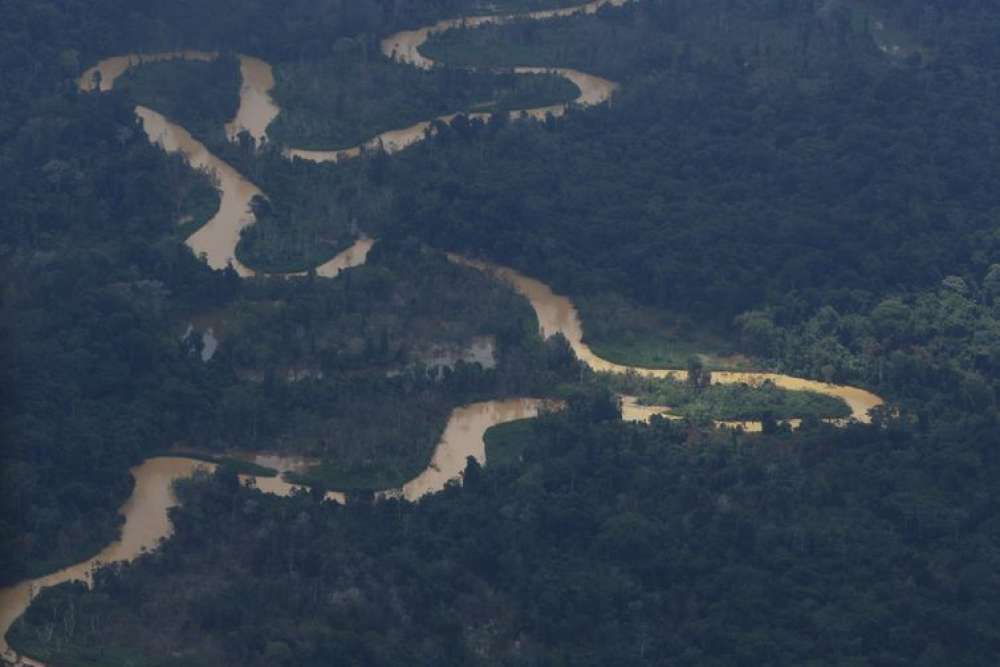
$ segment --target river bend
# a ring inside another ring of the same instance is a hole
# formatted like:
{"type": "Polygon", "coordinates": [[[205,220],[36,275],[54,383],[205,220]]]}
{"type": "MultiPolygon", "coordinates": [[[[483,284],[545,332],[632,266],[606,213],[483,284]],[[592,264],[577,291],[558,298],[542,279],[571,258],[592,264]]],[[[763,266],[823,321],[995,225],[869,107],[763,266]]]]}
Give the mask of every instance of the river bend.
{"type": "MultiPolygon", "coordinates": [[[[38,666],[42,663],[15,654],[6,641],[6,635],[11,626],[26,610],[34,596],[44,588],[71,581],[92,582],[93,571],[103,565],[131,560],[155,548],[174,531],[167,513],[178,503],[171,487],[176,480],[191,476],[197,470],[213,471],[217,465],[183,457],[154,457],[131,469],[135,484],[132,494],[118,512],[125,518],[120,537],[93,557],[75,565],[0,590],[0,657],[18,664],[38,666]]],[[[443,489],[448,481],[461,477],[469,455],[482,464],[486,463],[483,435],[488,428],[511,421],[533,417],[547,407],[558,407],[553,402],[538,399],[522,398],[473,403],[453,410],[427,469],[401,487],[380,492],[382,498],[393,497],[416,501],[425,495],[443,489]]],[[[282,476],[264,477],[241,475],[241,480],[264,492],[284,497],[303,488],[285,481],[282,476]]],[[[239,455],[257,464],[275,468],[279,472],[302,472],[311,462],[294,458],[266,455],[239,455]]],[[[345,493],[332,491],[325,494],[328,501],[346,503],[345,493]]]]}
{"type": "MultiPolygon", "coordinates": [[[[120,538],[83,563],[0,590],[0,653],[6,659],[30,666],[42,663],[14,654],[4,639],[8,630],[42,588],[69,581],[90,582],[93,570],[100,565],[132,559],[158,545],[172,533],[167,511],[177,503],[171,484],[199,469],[212,470],[215,465],[180,457],[154,457],[131,469],[136,484],[132,494],[120,511],[125,520],[120,538]]],[[[150,141],[182,155],[191,166],[213,174],[222,198],[218,212],[185,242],[217,270],[231,264],[242,277],[254,276],[254,271],[234,258],[240,231],[254,222],[249,201],[263,194],[259,188],[211,152],[183,128],[153,110],[138,106],[136,112],[150,141]]],[[[380,492],[380,497],[404,497],[412,501],[443,488],[448,481],[460,477],[469,455],[485,463],[484,433],[490,426],[534,416],[555,404],[538,399],[512,399],[471,404],[454,410],[427,469],[400,489],[380,492]]],[[[584,341],[582,323],[572,302],[539,281],[502,266],[451,254],[451,261],[493,274],[527,298],[535,311],[544,337],[561,332],[579,358],[594,370],[619,373],[633,371],[647,376],[683,378],[685,371],[624,366],[598,357],[584,341]]],[[[419,48],[435,32],[526,18],[540,20],[582,12],[593,13],[605,4],[620,5],[628,0],[596,0],[580,6],[525,14],[472,17],[445,20],[418,30],[400,32],[382,40],[382,52],[399,62],[427,69],[436,63],[420,53],[419,48]]],[[[266,127],[281,112],[269,93],[275,84],[271,66],[258,58],[240,55],[241,84],[239,111],[224,129],[231,140],[245,129],[259,145],[267,140],[266,127]]],[[[882,404],[882,399],[862,389],[828,384],[774,373],[713,372],[714,383],[757,383],[768,380],[785,389],[813,391],[843,398],[851,408],[853,419],[867,423],[870,409],[882,404]]],[[[132,66],[180,58],[207,61],[219,57],[216,52],[186,50],[151,54],[134,54],[106,59],[84,72],[77,83],[82,90],[112,90],[116,79],[132,66]]],[[[319,162],[341,160],[359,155],[367,148],[381,147],[388,152],[399,151],[423,139],[431,121],[380,134],[360,146],[341,150],[321,151],[286,150],[286,155],[319,162]]],[[[586,106],[608,101],[618,85],[600,77],[565,68],[518,67],[515,73],[556,73],[572,81],[581,92],[574,103],[586,106]]],[[[340,270],[363,264],[374,241],[364,238],[316,269],[319,276],[335,277],[340,270]]],[[[287,496],[298,488],[279,476],[273,478],[241,476],[264,492],[287,496]]],[[[639,405],[627,397],[623,402],[624,417],[645,420],[665,409],[639,405]]],[[[511,112],[537,118],[564,113],[567,104],[511,112]]],[[[344,494],[332,491],[326,495],[330,501],[344,502],[344,494]]],[[[437,119],[449,122],[454,114],[437,119]]]]}

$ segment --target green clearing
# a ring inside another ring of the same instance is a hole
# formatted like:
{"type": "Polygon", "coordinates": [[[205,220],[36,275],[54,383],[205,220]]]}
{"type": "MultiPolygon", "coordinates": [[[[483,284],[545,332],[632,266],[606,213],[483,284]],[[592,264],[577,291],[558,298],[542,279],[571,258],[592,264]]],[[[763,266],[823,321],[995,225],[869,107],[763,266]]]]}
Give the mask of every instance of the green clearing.
{"type": "Polygon", "coordinates": [[[750,358],[738,353],[736,345],[724,332],[711,329],[704,324],[689,317],[670,313],[653,307],[640,304],[619,294],[604,293],[578,298],[575,302],[583,322],[586,342],[597,355],[615,363],[646,368],[685,369],[692,355],[700,358],[704,367],[710,370],[729,370],[746,371],[759,369],[750,358]]]}
{"type": "Polygon", "coordinates": [[[410,460],[405,462],[389,461],[380,463],[372,462],[368,465],[353,466],[347,467],[330,462],[324,462],[310,468],[306,473],[286,473],[285,478],[288,482],[335,491],[340,491],[349,493],[398,488],[407,481],[417,476],[426,466],[426,462],[422,463],[410,460]]]}
{"type": "Polygon", "coordinates": [[[633,337],[626,341],[603,340],[599,341],[587,341],[593,351],[600,357],[619,364],[646,368],[665,369],[684,369],[692,355],[700,358],[705,368],[712,370],[749,371],[758,369],[750,359],[742,355],[725,355],[714,353],[705,353],[704,349],[710,349],[711,337],[707,334],[705,340],[671,338],[667,333],[660,337],[640,338],[633,337]]]}
{"type": "Polygon", "coordinates": [[[486,456],[486,465],[491,467],[508,466],[514,466],[521,463],[523,455],[533,438],[535,418],[530,418],[508,422],[491,427],[485,432],[484,437],[486,456]]]}

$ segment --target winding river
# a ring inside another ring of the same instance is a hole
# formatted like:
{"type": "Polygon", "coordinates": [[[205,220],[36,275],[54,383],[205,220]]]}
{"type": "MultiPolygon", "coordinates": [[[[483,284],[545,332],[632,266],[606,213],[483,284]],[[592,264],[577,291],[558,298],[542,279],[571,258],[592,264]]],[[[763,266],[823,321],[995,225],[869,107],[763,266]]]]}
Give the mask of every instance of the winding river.
{"type": "Polygon", "coordinates": [[[429,465],[422,473],[399,489],[381,492],[380,498],[401,497],[414,502],[425,495],[439,491],[451,480],[459,479],[467,464],[467,457],[472,456],[482,464],[486,463],[484,435],[489,428],[496,425],[537,416],[542,409],[554,409],[558,407],[558,402],[526,398],[489,401],[471,404],[454,410],[429,465]]]}
{"type": "MultiPolygon", "coordinates": [[[[195,168],[214,174],[223,197],[219,210],[206,224],[185,241],[197,256],[203,256],[212,268],[221,269],[231,264],[241,277],[251,277],[256,273],[236,259],[236,250],[241,230],[255,222],[250,203],[254,196],[264,196],[260,189],[212,153],[186,130],[154,110],[139,106],[136,111],[150,140],[157,143],[167,152],[179,152],[195,168]]],[[[271,65],[258,58],[240,54],[241,85],[239,106],[235,117],[225,125],[226,136],[233,141],[245,129],[259,146],[267,140],[267,126],[281,112],[271,95],[275,82],[271,65]]],[[[486,16],[447,20],[415,31],[404,31],[385,38],[381,44],[382,52],[400,62],[423,68],[433,67],[434,61],[420,55],[419,48],[432,34],[456,28],[508,21],[518,18],[546,19],[581,12],[592,13],[605,4],[620,5],[628,0],[596,0],[579,7],[517,15],[486,16]]],[[[355,158],[367,150],[381,149],[393,154],[423,140],[435,121],[450,122],[457,113],[381,133],[358,146],[328,150],[309,150],[286,147],[283,153],[288,157],[320,163],[355,158]]],[[[117,79],[129,69],[143,64],[179,59],[209,62],[219,57],[218,52],[179,50],[149,54],[132,54],[104,59],[83,73],[76,82],[83,92],[112,90],[117,79]]],[[[587,106],[603,103],[610,99],[619,84],[600,77],[566,68],[517,67],[514,73],[529,74],[549,73],[564,76],[581,91],[573,102],[509,112],[512,119],[525,115],[535,118],[562,115],[571,104],[587,106]]],[[[319,276],[335,277],[340,270],[363,264],[373,243],[372,239],[363,238],[315,270],[319,276]]],[[[469,118],[487,119],[490,114],[474,112],[469,118]]]]}
{"type": "MultiPolygon", "coordinates": [[[[216,465],[184,457],[156,457],[145,461],[130,471],[136,482],[131,496],[120,509],[124,522],[120,538],[92,558],[48,575],[23,582],[0,590],[0,657],[17,664],[34,665],[43,664],[15,654],[6,641],[6,635],[11,626],[26,610],[33,596],[44,588],[71,581],[91,582],[93,570],[103,565],[130,560],[153,549],[173,532],[167,513],[177,502],[172,490],[173,481],[192,475],[196,470],[214,470],[216,465]]],[[[447,482],[460,477],[465,468],[467,456],[473,456],[481,463],[486,463],[483,433],[492,426],[514,420],[534,417],[547,406],[556,406],[549,401],[523,398],[482,402],[456,408],[452,413],[427,469],[401,488],[380,492],[380,498],[397,497],[415,501],[427,494],[442,490],[447,482]]],[[[288,496],[302,487],[285,481],[280,477],[257,477],[241,474],[241,480],[266,493],[288,496]]],[[[275,468],[279,472],[300,471],[310,463],[292,458],[261,455],[246,457],[258,464],[275,468]]],[[[346,501],[345,494],[333,490],[325,495],[327,500],[342,503],[346,501]]]]}
{"type": "MultiPolygon", "coordinates": [[[[181,457],[152,457],[130,471],[136,481],[132,495],[119,511],[125,519],[120,538],[91,559],[65,569],[0,590],[0,656],[17,664],[38,665],[42,663],[15,654],[5,641],[7,631],[41,589],[69,581],[90,582],[93,570],[101,564],[128,561],[153,548],[172,533],[167,511],[177,503],[171,484],[199,469],[212,470],[215,465],[181,457]]],[[[191,166],[213,174],[222,196],[219,211],[185,242],[217,270],[231,264],[242,277],[254,276],[254,271],[237,260],[234,253],[241,230],[255,221],[249,205],[254,196],[264,196],[260,189],[211,152],[189,132],[150,108],[135,108],[150,141],[159,144],[165,151],[180,153],[191,166]]],[[[469,455],[485,463],[484,432],[491,426],[537,415],[542,409],[559,407],[550,401],[526,398],[481,402],[454,409],[427,469],[399,489],[380,492],[379,497],[402,497],[413,501],[443,488],[447,482],[460,477],[469,455]]],[[[648,376],[682,378],[686,371],[628,367],[599,358],[585,342],[580,318],[572,302],[539,281],[502,266],[450,254],[451,261],[489,273],[511,284],[534,308],[544,337],[562,333],[578,357],[596,371],[620,373],[632,371],[648,376]]],[[[266,127],[281,112],[269,93],[275,84],[271,66],[258,58],[240,55],[242,80],[239,111],[224,129],[232,141],[245,129],[258,145],[267,140],[266,127]]],[[[436,64],[418,51],[430,35],[447,30],[526,18],[541,20],[580,12],[593,13],[605,4],[620,5],[628,0],[595,0],[582,6],[517,15],[499,15],[446,20],[418,30],[400,32],[381,41],[382,53],[402,63],[428,69],[436,64]]],[[[757,383],[768,380],[785,389],[813,391],[845,399],[855,420],[869,422],[868,410],[883,403],[877,395],[854,387],[839,386],[772,373],[713,372],[714,383],[757,383]]],[[[211,61],[219,53],[187,50],[152,54],[133,54],[106,59],[86,71],[77,82],[82,91],[111,90],[117,78],[130,68],[144,63],[180,59],[211,61]]],[[[320,162],[342,160],[360,155],[366,148],[381,147],[388,152],[399,151],[423,139],[433,121],[425,121],[409,127],[383,133],[359,146],[342,150],[310,151],[286,148],[286,156],[320,162]]],[[[556,73],[572,81],[581,92],[573,103],[585,106],[609,101],[618,84],[596,76],[565,68],[515,67],[517,73],[556,73]]],[[[342,270],[364,263],[374,240],[363,238],[316,270],[319,276],[334,277],[342,270]]],[[[299,488],[280,477],[241,477],[266,493],[287,495],[299,488]]],[[[627,419],[646,420],[666,409],[640,405],[625,396],[622,415],[627,419]]],[[[536,118],[564,113],[567,104],[511,112],[536,118]]],[[[256,462],[287,472],[302,464],[286,459],[257,457],[256,462]]],[[[344,503],[344,494],[330,491],[328,500],[344,503]]],[[[753,423],[741,425],[753,431],[753,423]]],[[[454,114],[438,120],[450,121],[454,114]]]]}
{"type": "MultiPolygon", "coordinates": [[[[565,337],[579,359],[595,371],[617,373],[634,372],[644,376],[660,378],[686,379],[686,369],[655,369],[622,365],[598,357],[584,341],[583,329],[577,310],[569,298],[556,294],[545,284],[509,268],[479,260],[473,260],[454,254],[448,254],[451,261],[489,273],[507,282],[528,299],[536,313],[544,337],[559,333],[565,337]]],[[[870,422],[869,410],[884,403],[879,396],[860,388],[832,384],[775,373],[754,372],[712,371],[712,383],[729,384],[736,383],[757,384],[767,381],[773,382],[778,387],[790,390],[807,390],[843,399],[851,409],[851,418],[865,423],[870,422]]],[[[639,413],[637,403],[626,407],[626,416],[630,418],[649,417],[639,413]]]]}

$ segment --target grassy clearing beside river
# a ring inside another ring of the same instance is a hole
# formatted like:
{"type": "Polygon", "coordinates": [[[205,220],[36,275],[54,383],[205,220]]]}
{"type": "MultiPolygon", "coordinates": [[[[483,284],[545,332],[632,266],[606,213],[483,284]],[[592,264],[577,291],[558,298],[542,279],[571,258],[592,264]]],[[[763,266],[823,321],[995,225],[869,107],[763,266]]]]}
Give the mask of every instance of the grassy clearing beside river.
{"type": "Polygon", "coordinates": [[[759,369],[751,359],[737,352],[735,344],[722,333],[708,328],[705,324],[638,303],[616,293],[603,293],[574,298],[583,324],[586,342],[598,356],[618,364],[646,368],[685,369],[691,356],[699,356],[704,367],[710,370],[731,370],[746,371],[759,369]]]}
{"type": "Polygon", "coordinates": [[[500,466],[511,466],[519,464],[533,437],[533,425],[537,419],[532,418],[508,422],[489,428],[484,435],[486,458],[486,465],[495,467],[500,466]]]}
{"type": "Polygon", "coordinates": [[[692,355],[700,358],[705,368],[712,370],[726,370],[743,371],[756,370],[750,359],[741,355],[723,355],[703,352],[707,347],[694,340],[672,339],[668,336],[646,338],[633,338],[628,341],[613,341],[609,340],[593,341],[587,339],[588,344],[595,353],[602,358],[619,364],[644,368],[663,369],[684,369],[692,355]]]}

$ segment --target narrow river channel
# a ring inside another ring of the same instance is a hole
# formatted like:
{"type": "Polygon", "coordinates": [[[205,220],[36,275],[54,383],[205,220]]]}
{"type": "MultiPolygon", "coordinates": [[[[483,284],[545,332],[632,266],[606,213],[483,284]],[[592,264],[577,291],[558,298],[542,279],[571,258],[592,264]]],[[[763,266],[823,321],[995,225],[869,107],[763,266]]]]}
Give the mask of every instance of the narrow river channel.
{"type": "MultiPolygon", "coordinates": [[[[14,653],[6,641],[6,635],[12,624],[24,613],[34,596],[44,588],[71,581],[91,582],[93,570],[102,565],[131,560],[154,548],[174,531],[167,514],[177,501],[171,486],[176,480],[191,476],[197,470],[213,471],[216,465],[184,457],[157,457],[148,459],[131,470],[135,485],[131,496],[120,509],[124,522],[120,538],[103,549],[97,555],[78,564],[0,590],[0,657],[27,665],[42,664],[14,653]]],[[[556,406],[550,402],[538,399],[521,398],[476,403],[454,409],[426,470],[400,488],[381,492],[379,497],[401,497],[414,501],[444,488],[447,482],[460,477],[465,468],[468,455],[482,463],[486,462],[483,434],[490,427],[514,420],[534,417],[547,405],[556,406]]],[[[278,477],[256,477],[242,474],[241,480],[254,486],[262,492],[286,496],[303,488],[278,477]]],[[[288,457],[246,454],[239,457],[283,472],[304,470],[312,462],[288,457]]],[[[345,494],[332,490],[325,495],[328,501],[346,503],[345,494]]]]}
{"type": "MultiPolygon", "coordinates": [[[[172,533],[167,511],[177,502],[172,490],[173,482],[199,469],[212,470],[215,465],[181,457],[151,457],[130,471],[136,481],[133,493],[120,510],[125,520],[120,538],[90,559],[62,570],[0,590],[0,656],[23,665],[42,664],[14,653],[5,641],[6,633],[40,589],[69,581],[90,582],[93,570],[101,564],[131,560],[152,549],[172,533]]],[[[213,154],[186,130],[154,110],[139,106],[135,109],[150,140],[169,152],[181,153],[191,166],[213,174],[222,196],[220,208],[207,224],[185,241],[216,270],[231,264],[242,277],[252,277],[255,271],[236,260],[235,251],[241,230],[255,221],[249,205],[254,196],[265,196],[259,188],[213,154]]],[[[447,482],[460,476],[469,457],[486,462],[483,434],[491,426],[537,415],[541,409],[558,407],[541,399],[521,398],[478,403],[454,409],[427,469],[399,489],[382,491],[380,497],[403,497],[413,501],[443,488],[447,482]]],[[[451,254],[451,261],[492,274],[506,281],[531,302],[544,335],[563,334],[579,358],[594,370],[621,373],[631,371],[657,377],[684,377],[684,370],[636,368],[617,364],[598,357],[584,341],[582,325],[575,306],[567,297],[555,294],[546,284],[508,268],[451,254]]],[[[382,52],[399,62],[427,69],[436,64],[418,51],[432,33],[522,18],[541,20],[580,12],[593,13],[606,4],[621,5],[627,0],[596,0],[581,6],[524,14],[449,19],[421,29],[397,33],[382,40],[382,52]]],[[[281,112],[269,93],[275,84],[271,65],[257,58],[240,55],[242,78],[239,112],[225,127],[230,140],[246,129],[258,144],[266,140],[267,125],[281,112]]],[[[881,398],[865,390],[771,373],[714,372],[714,383],[757,383],[768,379],[784,389],[813,391],[845,399],[855,420],[869,421],[868,410],[883,403],[881,398]]],[[[115,80],[130,68],[144,63],[180,59],[208,61],[217,58],[219,53],[187,50],[152,54],[134,54],[109,58],[84,72],[77,83],[82,91],[112,90],[115,80]]],[[[556,73],[572,81],[581,92],[575,103],[592,106],[609,100],[618,84],[596,76],[564,68],[520,67],[516,73],[556,73]]],[[[389,152],[399,151],[423,139],[431,120],[382,134],[365,143],[365,147],[382,146],[389,152]]],[[[316,269],[319,276],[334,277],[342,270],[363,264],[374,240],[364,238],[316,269]]],[[[360,146],[341,150],[313,151],[286,149],[287,156],[322,162],[342,160],[362,154],[360,146]]],[[[287,495],[299,488],[280,478],[242,477],[266,493],[287,495]]],[[[627,399],[622,403],[626,418],[646,419],[664,409],[638,405],[627,399]]],[[[567,104],[512,112],[537,117],[563,114],[567,104]]],[[[273,462],[280,471],[289,468],[276,459],[257,458],[260,463],[273,462]]],[[[344,494],[330,491],[327,499],[344,503],[344,494]]]]}

